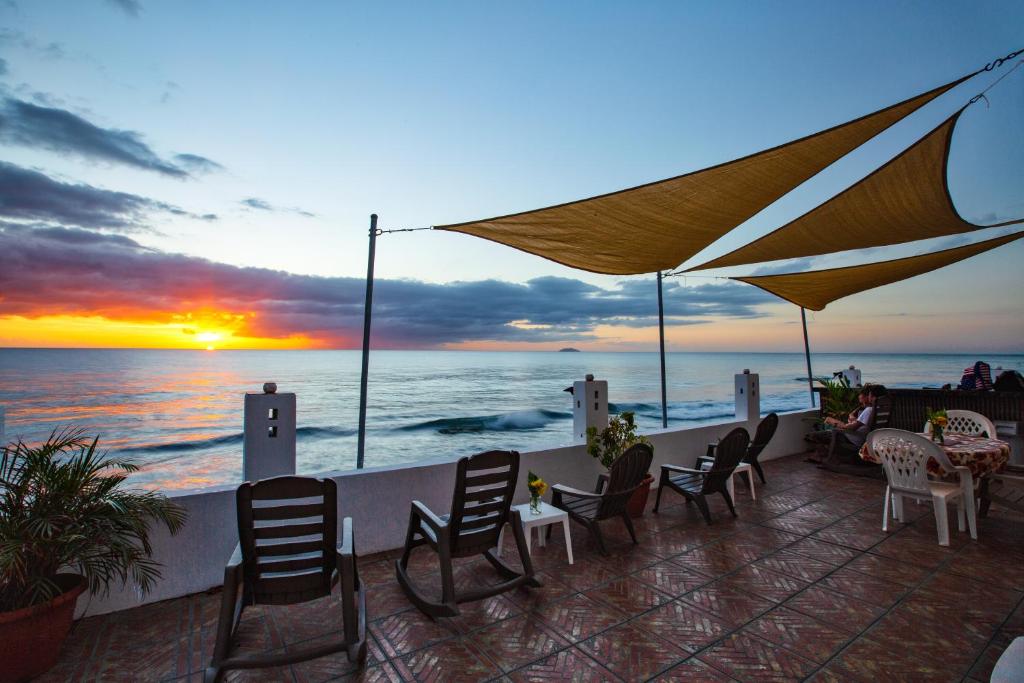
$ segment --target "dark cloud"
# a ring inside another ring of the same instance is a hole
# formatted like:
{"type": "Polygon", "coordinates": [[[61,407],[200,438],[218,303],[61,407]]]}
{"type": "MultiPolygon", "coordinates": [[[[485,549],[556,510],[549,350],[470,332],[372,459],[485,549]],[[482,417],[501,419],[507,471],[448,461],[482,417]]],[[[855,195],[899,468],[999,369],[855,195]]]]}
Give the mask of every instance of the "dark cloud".
{"type": "Polygon", "coordinates": [[[220,164],[205,157],[188,153],[184,154],[177,154],[174,158],[177,163],[190,171],[197,174],[223,171],[224,167],[220,164]]]}
{"type": "Polygon", "coordinates": [[[276,206],[260,198],[252,197],[240,200],[240,204],[249,209],[271,212],[277,212],[294,213],[306,217],[315,217],[315,214],[297,207],[282,207],[276,206]]]}
{"type": "Polygon", "coordinates": [[[122,10],[130,17],[136,18],[140,15],[142,8],[141,3],[136,0],[107,0],[108,3],[122,10]]]}
{"type": "MultiPolygon", "coordinates": [[[[266,269],[244,268],[146,248],[126,237],[57,227],[0,224],[0,253],[4,253],[4,267],[0,272],[3,314],[32,317],[58,314],[103,316],[111,319],[166,322],[205,309],[244,317],[238,333],[250,336],[280,338],[303,334],[325,346],[352,348],[360,343],[365,282],[360,278],[307,276],[266,269]]],[[[406,280],[378,280],[375,287],[374,344],[379,348],[434,347],[450,343],[491,341],[568,342],[594,339],[596,326],[608,324],[647,326],[657,325],[656,287],[653,281],[629,280],[610,290],[569,278],[541,277],[522,284],[492,280],[435,284],[406,280]]],[[[756,316],[756,306],[774,299],[758,289],[726,282],[689,287],[671,281],[664,286],[668,324],[693,324],[715,316],[756,316]]]]}
{"type": "Polygon", "coordinates": [[[9,72],[7,61],[0,57],[0,77],[5,75],[9,72]]]}
{"type": "MultiPolygon", "coordinates": [[[[187,169],[161,158],[145,143],[139,133],[132,131],[102,128],[65,109],[35,104],[7,96],[0,107],[0,141],[74,155],[89,159],[121,164],[177,178],[191,177],[187,169]]],[[[213,170],[211,166],[220,166],[198,155],[180,154],[177,158],[181,164],[184,156],[186,166],[202,159],[204,171],[213,170]]]]}
{"type": "Polygon", "coordinates": [[[178,207],[134,194],[105,190],[85,184],[66,183],[53,179],[42,173],[0,161],[0,217],[24,221],[42,221],[95,229],[104,229],[130,232],[147,230],[146,217],[154,213],[168,213],[172,215],[207,220],[206,216],[197,216],[178,207]]]}

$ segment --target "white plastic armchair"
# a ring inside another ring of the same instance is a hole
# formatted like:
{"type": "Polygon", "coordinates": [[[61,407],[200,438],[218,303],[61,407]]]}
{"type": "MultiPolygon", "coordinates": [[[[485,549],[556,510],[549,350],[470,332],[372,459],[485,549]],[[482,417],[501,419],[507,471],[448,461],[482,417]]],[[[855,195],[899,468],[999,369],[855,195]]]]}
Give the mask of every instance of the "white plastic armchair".
{"type": "Polygon", "coordinates": [[[972,539],[977,539],[977,530],[973,478],[967,467],[953,465],[943,449],[926,437],[906,431],[886,428],[877,430],[868,435],[867,446],[882,463],[888,482],[885,494],[882,530],[888,531],[890,507],[894,518],[904,522],[903,499],[929,500],[933,503],[940,546],[948,546],[950,541],[947,504],[956,501],[958,508],[958,526],[961,532],[965,530],[965,516],[972,539]],[[928,477],[927,464],[933,458],[944,471],[958,476],[958,482],[933,480],[928,477]]]}
{"type": "MultiPolygon", "coordinates": [[[[973,436],[985,436],[991,439],[997,438],[994,423],[987,417],[977,412],[965,410],[946,410],[948,423],[944,430],[945,433],[973,436]]],[[[923,432],[929,435],[931,434],[931,424],[926,422],[923,432]]]]}

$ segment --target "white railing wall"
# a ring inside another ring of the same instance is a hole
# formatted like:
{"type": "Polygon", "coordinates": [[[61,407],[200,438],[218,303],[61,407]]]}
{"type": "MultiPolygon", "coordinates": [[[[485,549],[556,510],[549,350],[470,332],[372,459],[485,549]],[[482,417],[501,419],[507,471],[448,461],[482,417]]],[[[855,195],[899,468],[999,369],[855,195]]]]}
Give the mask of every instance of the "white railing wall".
{"type": "MultiPolygon", "coordinates": [[[[79,599],[79,613],[93,615],[126,609],[147,603],[204,591],[222,584],[224,565],[237,543],[234,485],[184,492],[169,492],[170,497],[189,511],[189,522],[175,538],[158,529],[153,538],[154,558],[163,565],[163,577],[145,598],[130,590],[115,591],[105,598],[79,599]]],[[[357,552],[362,556],[403,546],[411,500],[418,498],[441,515],[449,508],[454,482],[455,459],[323,474],[338,482],[339,515],[353,517],[357,552]]],[[[527,500],[526,476],[532,470],[549,482],[592,490],[601,469],[582,444],[522,453],[517,503],[527,500]]],[[[656,476],[662,462],[692,466],[698,456],[704,454],[708,443],[721,437],[736,426],[746,426],[752,433],[757,422],[733,421],[691,428],[661,430],[647,433],[656,453],[651,471],[656,476]]],[[[816,410],[781,413],[778,431],[760,460],[802,452],[808,423],[804,418],[817,414],[816,410]]]]}

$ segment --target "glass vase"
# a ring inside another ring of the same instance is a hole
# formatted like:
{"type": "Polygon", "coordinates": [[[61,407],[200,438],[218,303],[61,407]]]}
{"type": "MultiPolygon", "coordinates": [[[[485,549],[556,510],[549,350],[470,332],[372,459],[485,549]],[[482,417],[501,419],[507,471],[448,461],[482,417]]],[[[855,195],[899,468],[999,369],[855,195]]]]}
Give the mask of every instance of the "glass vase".
{"type": "Polygon", "coordinates": [[[932,438],[933,442],[940,444],[944,444],[943,427],[935,424],[932,424],[931,431],[932,438]]]}
{"type": "Polygon", "coordinates": [[[532,495],[530,499],[530,509],[529,507],[530,514],[537,515],[541,515],[541,507],[540,509],[541,500],[540,496],[532,495]]]}

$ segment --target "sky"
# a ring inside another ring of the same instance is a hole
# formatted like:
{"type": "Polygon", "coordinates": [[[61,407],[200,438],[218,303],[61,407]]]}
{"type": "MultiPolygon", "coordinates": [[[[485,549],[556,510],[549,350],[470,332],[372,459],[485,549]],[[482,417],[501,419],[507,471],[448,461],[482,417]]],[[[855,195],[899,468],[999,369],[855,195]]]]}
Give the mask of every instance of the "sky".
{"type": "MultiPolygon", "coordinates": [[[[369,215],[377,212],[383,229],[422,228],[522,211],[613,191],[728,161],[858,117],[958,78],[1024,46],[1024,4],[1013,2],[317,3],[0,0],[0,347],[357,348],[361,342],[369,215]]],[[[382,235],[377,246],[373,342],[375,348],[655,350],[658,338],[655,275],[611,276],[583,272],[470,236],[427,230],[382,235]]],[[[812,346],[818,351],[1024,352],[1024,240],[934,273],[849,297],[808,316],[812,346]]],[[[670,350],[802,351],[798,308],[721,276],[828,267],[911,255],[949,246],[950,238],[665,280],[666,344],[670,350]]],[[[1009,75],[960,117],[949,153],[949,193],[962,216],[981,225],[1024,216],[1024,66],[1009,75]]],[[[952,90],[807,182],[687,262],[694,266],[771,231],[855,182],[905,148],[1018,63],[1018,59],[952,90]]],[[[1011,231],[980,230],[971,242],[1011,231]]]]}

